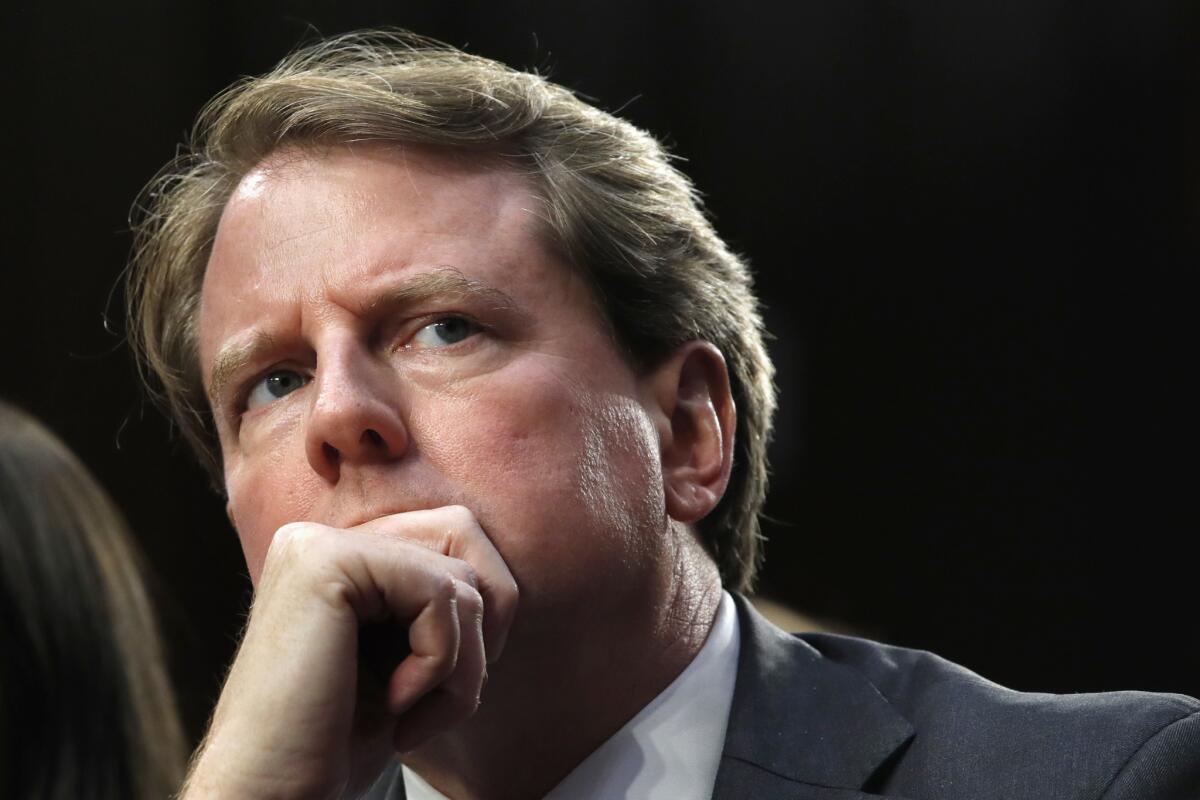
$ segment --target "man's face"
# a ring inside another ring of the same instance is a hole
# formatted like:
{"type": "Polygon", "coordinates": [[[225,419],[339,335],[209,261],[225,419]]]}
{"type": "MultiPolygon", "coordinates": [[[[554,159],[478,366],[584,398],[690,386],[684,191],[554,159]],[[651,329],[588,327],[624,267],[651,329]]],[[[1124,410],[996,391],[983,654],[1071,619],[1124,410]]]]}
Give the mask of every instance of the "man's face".
{"type": "Polygon", "coordinates": [[[224,212],[203,283],[199,354],[220,434],[229,504],[253,580],[257,581],[274,531],[289,521],[313,521],[344,528],[391,513],[459,504],[471,509],[506,561],[522,590],[521,615],[551,608],[570,616],[604,602],[614,587],[640,586],[664,563],[665,517],[658,439],[642,380],[618,353],[584,281],[541,241],[538,216],[541,205],[524,178],[494,164],[415,148],[391,149],[371,146],[309,154],[291,150],[268,159],[243,180],[224,212]]]}

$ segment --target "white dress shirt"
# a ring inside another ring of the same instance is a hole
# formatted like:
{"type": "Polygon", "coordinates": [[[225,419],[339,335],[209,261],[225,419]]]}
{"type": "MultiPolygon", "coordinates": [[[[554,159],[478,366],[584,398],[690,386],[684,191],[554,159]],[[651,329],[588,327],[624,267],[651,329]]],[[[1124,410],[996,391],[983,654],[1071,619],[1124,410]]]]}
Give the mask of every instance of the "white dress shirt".
{"type": "MultiPolygon", "coordinates": [[[[633,800],[643,798],[700,799],[711,797],[720,760],[735,683],[740,640],[736,609],[730,594],[723,592],[714,624],[705,644],[689,666],[665,689],[625,725],[584,760],[548,794],[544,800],[633,800]]],[[[444,796],[406,766],[402,773],[408,800],[447,800],[444,796]]]]}

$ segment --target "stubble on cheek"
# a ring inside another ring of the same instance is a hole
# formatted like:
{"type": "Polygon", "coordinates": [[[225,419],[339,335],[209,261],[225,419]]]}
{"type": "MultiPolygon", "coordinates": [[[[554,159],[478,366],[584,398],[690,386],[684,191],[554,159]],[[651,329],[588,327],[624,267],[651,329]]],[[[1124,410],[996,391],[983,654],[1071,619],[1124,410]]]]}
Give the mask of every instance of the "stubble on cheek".
{"type": "Polygon", "coordinates": [[[640,406],[629,398],[611,396],[592,401],[595,406],[586,416],[578,478],[580,494],[592,517],[606,535],[620,540],[620,552],[629,566],[653,557],[665,506],[661,474],[658,464],[655,433],[640,406]]]}

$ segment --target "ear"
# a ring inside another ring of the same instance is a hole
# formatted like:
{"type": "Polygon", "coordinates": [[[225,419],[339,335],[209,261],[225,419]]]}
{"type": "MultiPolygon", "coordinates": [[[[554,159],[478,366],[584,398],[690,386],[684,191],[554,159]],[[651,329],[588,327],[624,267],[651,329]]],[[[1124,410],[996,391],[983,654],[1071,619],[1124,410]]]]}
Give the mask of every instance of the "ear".
{"type": "Polygon", "coordinates": [[[717,347],[705,341],[691,341],[683,345],[647,376],[658,429],[667,513],[673,519],[686,523],[699,521],[714,509],[724,494],[731,473],[736,415],[725,360],[717,347]]]}
{"type": "Polygon", "coordinates": [[[226,515],[235,532],[238,528],[231,502],[227,501],[225,507],[226,515]]]}

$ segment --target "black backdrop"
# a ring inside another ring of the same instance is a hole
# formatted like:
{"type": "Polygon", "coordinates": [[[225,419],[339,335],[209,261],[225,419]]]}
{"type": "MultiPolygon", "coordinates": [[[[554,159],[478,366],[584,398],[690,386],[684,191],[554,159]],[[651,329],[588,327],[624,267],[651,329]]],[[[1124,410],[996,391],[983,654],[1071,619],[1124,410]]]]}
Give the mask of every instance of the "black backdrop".
{"type": "Polygon", "coordinates": [[[1062,691],[1139,688],[1200,693],[1200,648],[1196,635],[1196,403],[1193,391],[1200,179],[1197,155],[1196,15],[1183,3],[940,2],[719,3],[379,2],[98,4],[75,1],[8,11],[4,178],[8,197],[0,322],[5,362],[0,393],[39,414],[79,451],[126,510],[151,563],[188,725],[198,734],[235,641],[250,588],[220,504],[163,421],[140,400],[126,348],[101,322],[124,325],[116,284],[128,250],[126,210],[141,185],[169,158],[202,101],[239,76],[262,71],[313,30],[328,33],[381,24],[402,25],[519,66],[536,67],[666,138],[707,195],[720,231],[756,265],[782,388],[764,591],[814,614],[839,618],[878,638],[937,651],[1017,689],[1062,691]]]}

